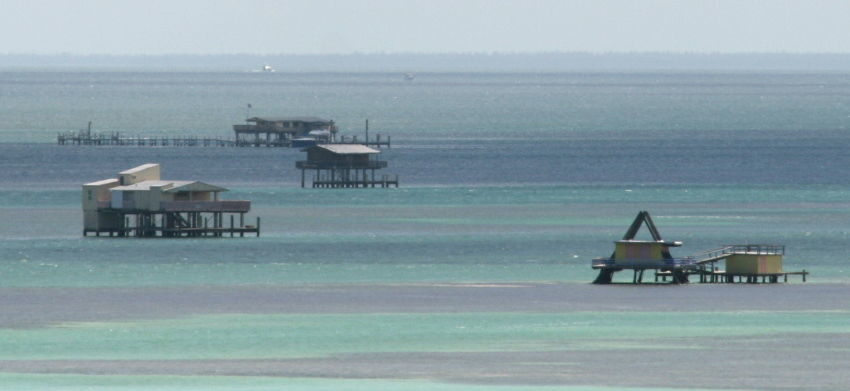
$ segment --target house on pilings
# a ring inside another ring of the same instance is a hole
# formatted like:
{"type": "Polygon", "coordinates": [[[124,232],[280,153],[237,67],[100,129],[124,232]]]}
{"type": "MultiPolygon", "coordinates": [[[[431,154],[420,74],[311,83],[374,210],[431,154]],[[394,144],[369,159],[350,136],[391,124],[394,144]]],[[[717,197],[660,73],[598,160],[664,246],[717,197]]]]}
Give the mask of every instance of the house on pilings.
{"type": "Polygon", "coordinates": [[[128,236],[147,237],[219,237],[227,234],[243,236],[247,233],[260,234],[259,216],[255,225],[245,225],[245,214],[250,211],[250,201],[238,200],[220,200],[220,194],[228,189],[198,181],[186,181],[164,180],[160,179],[160,166],[156,164],[145,164],[119,173],[118,178],[83,184],[82,201],[84,220],[84,237],[90,234],[124,237],[128,236]]]}
{"type": "Polygon", "coordinates": [[[312,188],[358,188],[379,187],[386,188],[392,186],[398,187],[398,176],[392,177],[386,174],[376,177],[376,171],[387,167],[387,162],[376,159],[380,151],[364,145],[356,144],[321,144],[303,149],[307,154],[307,160],[296,162],[296,168],[301,169],[301,188],[306,187],[306,170],[313,170],[312,188]]]}
{"type": "Polygon", "coordinates": [[[288,147],[292,145],[294,140],[308,136],[319,142],[329,142],[338,131],[333,121],[317,117],[303,116],[301,117],[253,117],[246,120],[247,124],[233,125],[236,145],[240,146],[271,147],[288,147]]]}
{"type": "Polygon", "coordinates": [[[614,273],[625,270],[634,270],[633,283],[641,283],[645,270],[654,270],[658,272],[669,273],[672,277],[674,283],[688,283],[688,271],[697,268],[696,261],[690,258],[674,258],[670,252],[670,248],[681,246],[681,242],[663,240],[651,217],[647,211],[640,211],[621,240],[615,242],[615,249],[610,257],[593,259],[592,268],[599,270],[599,274],[595,280],[594,284],[607,284],[612,282],[614,273]],[[636,240],[635,238],[642,225],[646,226],[653,240],[636,240]]]}
{"type": "Polygon", "coordinates": [[[633,270],[632,283],[642,284],[645,270],[650,270],[655,272],[655,282],[666,281],[669,276],[674,284],[689,283],[689,276],[697,275],[700,283],[731,283],[735,282],[754,283],[760,282],[777,283],[781,278],[787,282],[789,275],[800,275],[805,283],[808,271],[790,272],[784,271],[782,266],[785,250],[784,245],[759,245],[755,244],[729,245],[684,258],[676,258],[671,255],[670,248],[681,246],[681,242],[663,240],[648,212],[641,210],[622,239],[615,242],[615,249],[610,257],[592,259],[592,268],[599,271],[595,284],[611,284],[616,271],[633,270]],[[646,226],[653,240],[635,240],[636,236],[641,226],[646,226]],[[726,269],[722,270],[718,268],[718,262],[724,262],[726,269]]]}

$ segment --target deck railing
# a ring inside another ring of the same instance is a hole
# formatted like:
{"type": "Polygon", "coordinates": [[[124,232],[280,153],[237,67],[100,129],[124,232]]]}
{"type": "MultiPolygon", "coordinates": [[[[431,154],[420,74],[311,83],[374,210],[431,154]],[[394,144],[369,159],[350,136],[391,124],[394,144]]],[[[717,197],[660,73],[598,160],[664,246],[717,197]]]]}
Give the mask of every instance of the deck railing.
{"type": "Polygon", "coordinates": [[[238,200],[228,200],[226,201],[164,201],[160,203],[160,210],[168,212],[248,212],[250,209],[250,201],[238,200]]]}
{"type": "Polygon", "coordinates": [[[723,258],[729,255],[738,254],[771,255],[785,255],[785,245],[761,244],[747,244],[745,245],[729,245],[719,248],[706,251],[692,257],[702,263],[715,261],[723,258]]]}
{"type": "Polygon", "coordinates": [[[657,260],[646,260],[645,262],[631,261],[622,261],[618,263],[614,258],[594,258],[591,263],[593,268],[620,267],[621,266],[625,268],[647,268],[670,267],[685,267],[697,265],[697,259],[690,257],[683,258],[677,258],[657,260]]]}
{"type": "Polygon", "coordinates": [[[731,248],[733,254],[749,254],[772,255],[784,255],[785,251],[785,245],[759,244],[749,244],[747,245],[733,245],[727,246],[731,248]]]}
{"type": "Polygon", "coordinates": [[[387,161],[371,160],[367,162],[321,162],[299,161],[296,162],[296,168],[301,169],[376,169],[387,168],[387,161]]]}
{"type": "MultiPolygon", "coordinates": [[[[237,200],[228,200],[224,201],[161,201],[158,210],[147,210],[147,207],[142,209],[148,212],[231,212],[236,213],[249,212],[251,201],[237,200]]],[[[130,200],[124,200],[121,207],[116,210],[132,211],[136,211],[136,205],[134,201],[130,200]]],[[[98,201],[98,209],[113,209],[109,201],[98,201]]]]}
{"type": "Polygon", "coordinates": [[[272,125],[233,125],[233,130],[237,133],[295,133],[301,131],[305,131],[306,128],[291,128],[280,127],[272,125]]]}

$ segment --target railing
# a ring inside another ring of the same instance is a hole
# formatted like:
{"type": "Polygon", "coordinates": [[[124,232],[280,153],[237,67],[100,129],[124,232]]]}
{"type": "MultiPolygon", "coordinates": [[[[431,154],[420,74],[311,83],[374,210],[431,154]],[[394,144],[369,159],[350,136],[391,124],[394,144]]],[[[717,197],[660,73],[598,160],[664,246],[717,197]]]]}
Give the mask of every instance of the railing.
{"type": "Polygon", "coordinates": [[[619,262],[612,258],[596,258],[591,261],[592,268],[618,267],[635,268],[647,268],[670,267],[685,267],[698,265],[697,259],[690,257],[683,258],[677,258],[657,260],[636,260],[632,261],[628,260],[623,260],[619,262]]]}
{"type": "Polygon", "coordinates": [[[250,209],[250,201],[236,200],[228,200],[226,201],[164,201],[160,203],[160,210],[168,212],[248,212],[250,209]]]}
{"type": "Polygon", "coordinates": [[[270,125],[233,125],[234,131],[240,133],[254,133],[256,132],[263,133],[267,132],[272,133],[295,133],[301,131],[305,131],[306,133],[306,128],[289,128],[281,127],[270,125]]]}
{"type": "Polygon", "coordinates": [[[386,168],[388,164],[386,161],[382,161],[374,160],[376,161],[360,162],[321,162],[299,161],[296,162],[296,168],[301,169],[377,169],[386,168]]]}
{"type": "Polygon", "coordinates": [[[771,255],[784,255],[785,251],[785,246],[783,245],[755,244],[751,245],[733,245],[729,246],[732,250],[732,254],[748,254],[771,255]]]}
{"type": "MultiPolygon", "coordinates": [[[[151,210],[151,212],[249,212],[251,201],[237,200],[228,200],[224,201],[161,201],[159,210],[151,210]]],[[[126,210],[133,210],[137,208],[134,201],[125,199],[119,209],[126,210]]],[[[98,201],[97,205],[98,209],[111,209],[112,207],[109,201],[98,201]]]]}
{"type": "Polygon", "coordinates": [[[594,258],[591,263],[593,268],[600,268],[614,265],[615,262],[613,258],[594,258]]]}
{"type": "Polygon", "coordinates": [[[97,201],[97,209],[120,209],[131,210],[136,209],[135,200],[123,200],[118,208],[113,208],[111,201],[97,201]]]}
{"type": "Polygon", "coordinates": [[[729,245],[719,248],[707,251],[693,256],[700,263],[715,261],[725,257],[729,255],[738,254],[769,255],[785,255],[785,245],[748,244],[746,245],[729,245]]]}
{"type": "Polygon", "coordinates": [[[57,137],[57,141],[59,145],[81,145],[104,146],[232,146],[236,144],[233,140],[211,137],[186,136],[178,137],[154,136],[123,136],[118,132],[111,133],[96,133],[92,134],[86,133],[60,133],[57,137]]]}

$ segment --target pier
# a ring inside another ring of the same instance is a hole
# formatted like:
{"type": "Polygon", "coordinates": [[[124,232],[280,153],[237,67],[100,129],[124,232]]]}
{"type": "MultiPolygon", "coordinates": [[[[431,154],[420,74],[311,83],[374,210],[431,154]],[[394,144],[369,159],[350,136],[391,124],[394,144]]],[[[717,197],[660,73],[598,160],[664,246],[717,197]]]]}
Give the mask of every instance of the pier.
{"type": "Polygon", "coordinates": [[[135,136],[124,136],[120,132],[100,133],[71,132],[57,134],[57,145],[64,145],[91,146],[150,146],[154,147],[163,146],[189,147],[200,146],[208,147],[212,146],[219,147],[225,147],[240,146],[233,140],[211,137],[199,137],[193,136],[171,137],[163,136],[157,137],[135,136]]]}
{"type": "MultiPolygon", "coordinates": [[[[76,132],[66,132],[57,134],[57,144],[65,146],[133,146],[164,147],[288,147],[293,147],[293,140],[287,140],[265,143],[257,143],[217,137],[181,136],[127,136],[119,132],[100,132],[94,133],[82,131],[76,132]]],[[[355,136],[339,136],[337,140],[332,142],[339,144],[358,144],[378,148],[391,148],[391,137],[378,135],[373,138],[362,139],[355,136]]]]}
{"type": "MultiPolygon", "coordinates": [[[[766,273],[760,274],[732,274],[722,270],[712,271],[700,269],[692,274],[698,275],[700,283],[749,283],[753,284],[760,283],[778,283],[781,277],[782,282],[788,282],[788,276],[802,276],[802,282],[806,282],[807,277],[810,273],[805,270],[794,272],[766,273]]],[[[667,278],[672,276],[669,272],[655,271],[655,282],[663,281],[667,281],[667,278]]]]}
{"type": "Polygon", "coordinates": [[[373,188],[377,187],[381,188],[398,187],[399,183],[398,175],[392,176],[385,174],[378,178],[373,177],[369,178],[365,171],[360,171],[361,175],[356,173],[352,176],[351,172],[340,171],[339,173],[330,170],[323,175],[317,173],[312,181],[312,188],[373,188]]]}

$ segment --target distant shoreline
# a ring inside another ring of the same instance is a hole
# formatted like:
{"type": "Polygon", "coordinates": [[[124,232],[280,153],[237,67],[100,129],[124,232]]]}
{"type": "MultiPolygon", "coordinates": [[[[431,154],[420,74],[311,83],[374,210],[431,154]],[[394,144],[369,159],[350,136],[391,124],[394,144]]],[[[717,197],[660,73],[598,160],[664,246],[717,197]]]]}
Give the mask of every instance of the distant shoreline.
{"type": "Polygon", "coordinates": [[[0,71],[21,70],[53,70],[58,69],[89,70],[186,71],[260,71],[265,64],[280,72],[573,72],[672,71],[757,71],[850,72],[850,53],[664,53],[660,52],[638,53],[600,53],[576,52],[572,53],[483,53],[427,54],[405,53],[326,54],[322,55],[294,54],[261,55],[257,54],[217,54],[213,55],[191,54],[150,55],[0,54],[0,71]]]}

